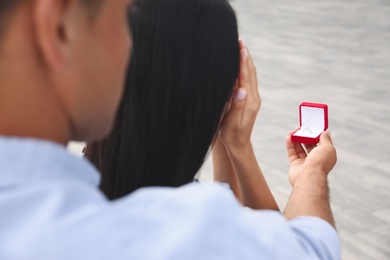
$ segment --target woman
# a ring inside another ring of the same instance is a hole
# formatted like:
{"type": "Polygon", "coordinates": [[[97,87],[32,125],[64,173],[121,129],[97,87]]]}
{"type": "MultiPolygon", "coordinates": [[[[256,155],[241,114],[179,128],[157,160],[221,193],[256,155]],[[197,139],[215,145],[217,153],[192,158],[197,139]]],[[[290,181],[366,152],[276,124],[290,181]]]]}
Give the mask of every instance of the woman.
{"type": "Polygon", "coordinates": [[[214,142],[214,152],[215,180],[228,182],[236,195],[247,206],[254,208],[278,208],[257,164],[250,141],[251,132],[260,104],[255,67],[243,40],[238,43],[238,33],[236,17],[227,0],[140,0],[135,3],[129,17],[133,35],[133,53],[128,73],[124,96],[119,110],[114,128],[110,136],[100,142],[88,145],[86,154],[102,173],[101,189],[111,199],[119,198],[141,187],[150,186],[171,186],[176,187],[191,182],[203,163],[210,147],[214,142]]]}

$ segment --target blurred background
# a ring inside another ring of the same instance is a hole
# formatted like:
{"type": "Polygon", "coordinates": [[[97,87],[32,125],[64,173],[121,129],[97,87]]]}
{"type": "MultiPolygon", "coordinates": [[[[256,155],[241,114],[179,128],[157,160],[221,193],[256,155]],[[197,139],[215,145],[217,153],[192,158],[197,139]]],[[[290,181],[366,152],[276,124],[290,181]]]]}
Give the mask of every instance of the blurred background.
{"type": "MultiPolygon", "coordinates": [[[[306,101],[324,103],[328,104],[330,129],[338,152],[338,162],[330,176],[331,198],[337,225],[342,242],[343,259],[390,259],[390,0],[333,0],[323,1],[301,0],[235,0],[231,2],[237,13],[241,35],[245,40],[256,63],[263,102],[253,135],[253,141],[259,163],[281,208],[285,206],[291,191],[287,176],[288,164],[285,149],[285,139],[288,132],[299,126],[298,107],[301,102],[306,101]]],[[[212,165],[209,158],[201,171],[203,179],[212,180],[212,165]]]]}
{"type": "MultiPolygon", "coordinates": [[[[329,125],[338,154],[338,163],[330,175],[331,199],[338,229],[342,242],[342,255],[344,260],[354,259],[390,259],[390,0],[330,0],[326,1],[296,0],[230,0],[237,13],[241,35],[245,40],[256,63],[263,104],[253,134],[253,142],[258,160],[281,209],[284,209],[291,191],[287,173],[289,167],[285,150],[285,139],[288,132],[299,126],[298,105],[304,101],[326,103],[329,107],[329,125]]],[[[212,181],[212,165],[209,157],[200,172],[201,180],[212,181]]],[[[69,149],[80,154],[83,144],[71,143],[69,149]]]]}

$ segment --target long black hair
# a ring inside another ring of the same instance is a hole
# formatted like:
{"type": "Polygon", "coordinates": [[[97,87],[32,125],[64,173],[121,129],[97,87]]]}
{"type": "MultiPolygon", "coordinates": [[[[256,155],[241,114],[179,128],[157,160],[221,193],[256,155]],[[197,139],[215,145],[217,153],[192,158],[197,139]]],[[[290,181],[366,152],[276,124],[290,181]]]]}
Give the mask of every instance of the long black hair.
{"type": "Polygon", "coordinates": [[[125,90],[112,133],[102,141],[88,145],[86,154],[102,173],[101,188],[108,198],[113,199],[123,196],[141,187],[150,186],[178,186],[191,182],[203,163],[209,148],[215,136],[226,105],[231,97],[239,69],[239,52],[237,23],[235,14],[227,0],[141,0],[136,2],[129,16],[133,37],[133,52],[127,75],[125,90]]]}

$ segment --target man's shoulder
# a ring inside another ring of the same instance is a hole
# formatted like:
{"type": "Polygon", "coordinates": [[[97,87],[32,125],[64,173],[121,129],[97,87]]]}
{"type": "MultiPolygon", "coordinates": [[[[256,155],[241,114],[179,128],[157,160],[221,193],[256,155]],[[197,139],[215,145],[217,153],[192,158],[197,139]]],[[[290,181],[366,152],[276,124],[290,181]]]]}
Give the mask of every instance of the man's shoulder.
{"type": "MultiPolygon", "coordinates": [[[[231,190],[218,184],[200,184],[194,183],[177,189],[165,188],[152,188],[142,189],[120,202],[126,204],[127,200],[135,202],[139,205],[133,209],[144,214],[146,219],[159,223],[163,231],[160,238],[164,237],[164,232],[178,236],[182,246],[210,247],[220,250],[220,254],[228,258],[239,258],[251,259],[257,256],[264,258],[283,259],[338,259],[340,254],[340,242],[335,229],[322,219],[314,217],[301,217],[288,222],[280,212],[268,210],[253,210],[246,208],[239,204],[231,190]]],[[[198,256],[211,256],[207,254],[198,256]]]]}
{"type": "MultiPolygon", "coordinates": [[[[132,218],[137,217],[141,217],[146,226],[148,222],[156,224],[155,228],[168,229],[174,230],[181,226],[185,226],[191,222],[192,228],[188,235],[192,232],[198,233],[195,228],[200,228],[200,230],[212,230],[215,223],[219,223],[219,227],[227,223],[231,223],[238,213],[242,208],[231,191],[217,184],[205,184],[193,183],[177,188],[165,188],[161,187],[145,188],[140,189],[129,195],[118,200],[111,202],[109,206],[112,211],[118,212],[117,217],[132,218]]],[[[109,210],[107,213],[112,214],[109,210]]]]}
{"type": "Polygon", "coordinates": [[[254,220],[260,226],[266,218],[268,223],[275,222],[286,222],[279,212],[267,210],[255,211],[243,207],[236,198],[230,189],[217,183],[207,183],[205,184],[193,183],[177,188],[143,188],[126,197],[113,202],[111,206],[119,211],[128,212],[132,214],[135,212],[143,212],[145,218],[149,217],[153,218],[156,216],[165,223],[172,221],[177,224],[182,220],[205,221],[205,223],[218,223],[220,226],[224,224],[231,226],[238,224],[242,218],[248,221],[254,220]],[[149,214],[154,211],[156,214],[149,214]]]}
{"type": "Polygon", "coordinates": [[[277,255],[271,245],[276,245],[284,242],[284,248],[288,251],[298,244],[293,237],[287,222],[279,212],[266,210],[256,211],[245,208],[236,200],[232,191],[219,184],[202,184],[194,183],[178,188],[144,188],[127,197],[114,202],[112,206],[122,213],[125,208],[131,209],[131,219],[142,226],[139,232],[138,248],[142,248],[144,244],[140,240],[149,241],[157,244],[166,239],[171,240],[178,247],[166,248],[160,248],[161,251],[172,250],[177,253],[185,249],[186,253],[180,257],[191,256],[191,259],[214,256],[212,252],[218,252],[215,257],[235,258],[241,256],[248,259],[258,256],[267,256],[271,257],[277,255]],[[202,248],[208,248],[211,250],[202,252],[202,248]]]}
{"type": "MultiPolygon", "coordinates": [[[[108,201],[95,189],[85,184],[75,186],[73,182],[50,188],[48,183],[42,191],[28,189],[28,193],[23,192],[23,198],[15,198],[16,203],[19,199],[23,202],[12,206],[7,211],[9,223],[3,229],[4,233],[0,237],[0,255],[6,258],[16,252],[22,256],[33,256],[38,259],[105,259],[109,258],[122,259],[134,258],[151,259],[210,259],[219,258],[234,259],[238,258],[251,259],[255,257],[282,259],[291,252],[296,252],[297,260],[302,249],[292,229],[280,213],[269,211],[255,211],[243,208],[235,198],[231,190],[218,184],[204,184],[194,183],[178,188],[143,188],[117,201],[108,201]],[[65,185],[66,189],[57,189],[65,185]]],[[[297,223],[294,227],[299,233],[301,224],[297,223]]],[[[6,204],[14,204],[12,195],[6,204]]],[[[309,239],[313,236],[309,234],[304,237],[309,239]]]]}
{"type": "Polygon", "coordinates": [[[239,203],[230,189],[215,183],[210,183],[202,184],[195,182],[194,183],[188,184],[178,188],[155,187],[149,188],[142,188],[127,196],[119,200],[113,202],[114,206],[116,204],[120,205],[130,203],[134,207],[138,205],[141,207],[151,206],[153,208],[158,205],[166,207],[169,211],[172,207],[187,208],[187,211],[191,209],[198,210],[202,208],[206,209],[215,207],[220,209],[233,210],[240,207],[239,203]]]}

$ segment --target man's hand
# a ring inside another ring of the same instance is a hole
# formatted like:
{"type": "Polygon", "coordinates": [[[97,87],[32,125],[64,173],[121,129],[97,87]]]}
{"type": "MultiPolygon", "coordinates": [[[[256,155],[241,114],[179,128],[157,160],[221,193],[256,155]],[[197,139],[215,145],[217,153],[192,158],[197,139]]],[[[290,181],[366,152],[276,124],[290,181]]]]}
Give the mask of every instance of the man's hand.
{"type": "Polygon", "coordinates": [[[289,135],[286,142],[288,157],[291,165],[289,173],[289,178],[293,187],[293,191],[290,197],[283,214],[288,220],[302,216],[311,216],[318,217],[326,221],[330,224],[335,227],[335,223],[330,205],[329,196],[329,189],[327,176],[334,166],[336,162],[336,151],[333,145],[329,132],[325,132],[321,135],[319,144],[315,146],[306,147],[307,153],[303,148],[301,144],[291,142],[291,132],[289,135]]]}
{"type": "Polygon", "coordinates": [[[291,142],[291,133],[288,135],[286,143],[288,156],[290,163],[289,178],[290,182],[293,187],[295,182],[299,177],[300,173],[305,169],[310,169],[311,172],[321,172],[326,175],[332,170],[337,161],[336,152],[331,139],[329,131],[326,131],[321,135],[319,144],[316,146],[305,146],[306,152],[301,144],[291,142]]]}

